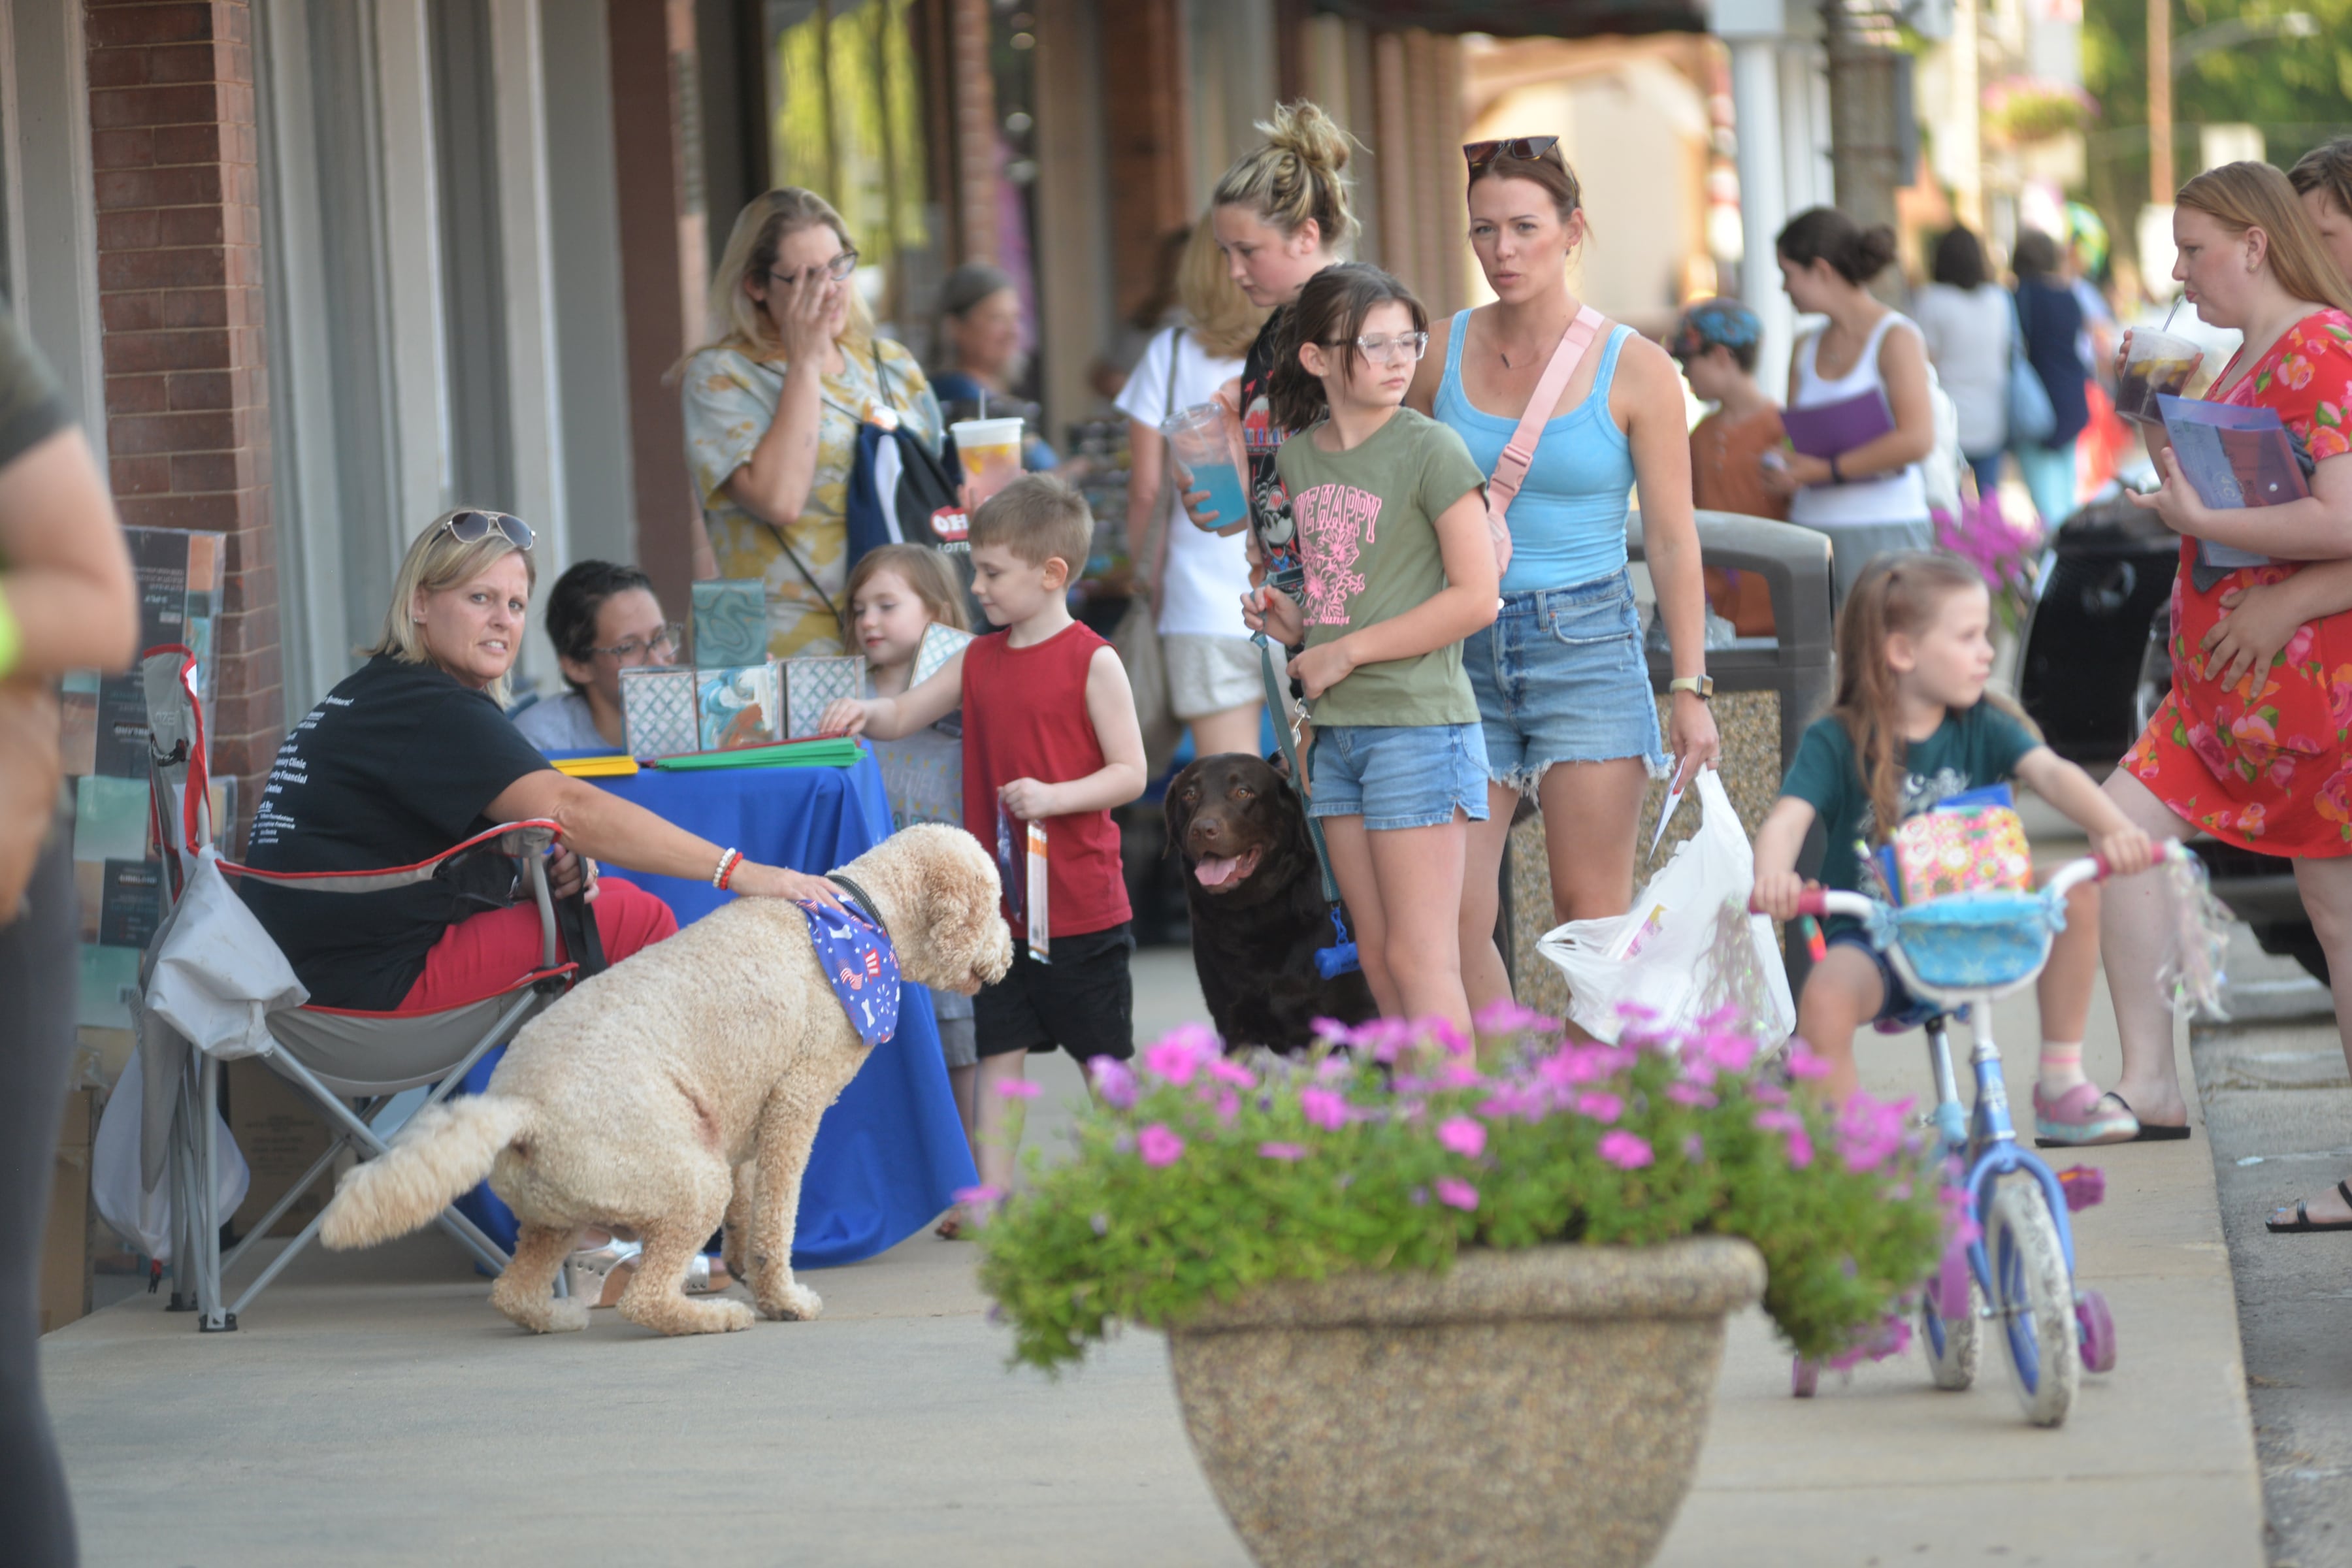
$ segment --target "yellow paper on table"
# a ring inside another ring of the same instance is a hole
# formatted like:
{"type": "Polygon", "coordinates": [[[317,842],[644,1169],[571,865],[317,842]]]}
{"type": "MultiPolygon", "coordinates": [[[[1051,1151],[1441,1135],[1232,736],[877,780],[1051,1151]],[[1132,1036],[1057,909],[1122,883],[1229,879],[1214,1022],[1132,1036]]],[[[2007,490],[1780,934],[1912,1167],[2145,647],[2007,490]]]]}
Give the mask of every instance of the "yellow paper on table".
{"type": "Polygon", "coordinates": [[[554,768],[569,776],[578,778],[593,778],[633,775],[641,771],[635,758],[624,754],[555,759],[551,763],[554,768]]]}

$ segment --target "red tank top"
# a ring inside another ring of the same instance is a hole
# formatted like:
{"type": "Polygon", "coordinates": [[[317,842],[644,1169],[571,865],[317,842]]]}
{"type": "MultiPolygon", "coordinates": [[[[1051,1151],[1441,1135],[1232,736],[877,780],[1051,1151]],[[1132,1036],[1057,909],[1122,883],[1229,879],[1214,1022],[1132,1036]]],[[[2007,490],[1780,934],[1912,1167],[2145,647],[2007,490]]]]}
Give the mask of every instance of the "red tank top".
{"type": "MultiPolygon", "coordinates": [[[[1098,772],[1107,762],[1086,705],[1086,685],[1092,658],[1108,641],[1083,625],[1076,623],[1042,643],[1016,650],[1004,631],[981,637],[966,647],[962,673],[964,821],[968,829],[986,846],[997,845],[997,796],[1002,785],[1022,776],[1057,784],[1098,772]]],[[[1107,931],[1130,919],[1118,829],[1108,809],[1047,818],[1049,935],[1057,938],[1107,931]]],[[[1023,856],[1026,838],[1015,837],[1013,853],[1023,856]]],[[[1007,910],[1016,936],[1026,930],[1007,910]]]]}

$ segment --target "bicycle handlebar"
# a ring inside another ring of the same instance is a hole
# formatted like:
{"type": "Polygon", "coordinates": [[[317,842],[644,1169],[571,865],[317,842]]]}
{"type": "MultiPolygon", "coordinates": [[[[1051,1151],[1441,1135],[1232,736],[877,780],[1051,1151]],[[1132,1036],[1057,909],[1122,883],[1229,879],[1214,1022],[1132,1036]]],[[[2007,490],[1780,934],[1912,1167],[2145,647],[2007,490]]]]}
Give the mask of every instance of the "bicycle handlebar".
{"type": "MultiPolygon", "coordinates": [[[[1810,916],[1842,915],[1866,919],[1875,907],[1875,900],[1860,893],[1808,886],[1800,893],[1797,913],[1810,916]]],[[[2064,863],[2051,878],[2043,891],[2062,896],[2084,881],[2102,881],[2113,873],[2104,858],[2095,854],[2064,863]]],[[[2179,848],[2176,844],[2167,846],[2159,858],[2170,856],[2179,848]]],[[[1758,909],[1751,897],[1748,909],[1751,914],[1769,912],[1758,909]]]]}

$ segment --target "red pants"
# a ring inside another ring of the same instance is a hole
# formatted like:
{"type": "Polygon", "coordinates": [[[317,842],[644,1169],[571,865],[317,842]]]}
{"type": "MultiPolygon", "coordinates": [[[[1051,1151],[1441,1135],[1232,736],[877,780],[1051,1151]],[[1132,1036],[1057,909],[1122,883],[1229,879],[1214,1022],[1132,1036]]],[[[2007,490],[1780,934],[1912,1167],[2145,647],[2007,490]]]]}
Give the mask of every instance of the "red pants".
{"type": "MultiPolygon", "coordinates": [[[[498,994],[541,965],[542,935],[537,905],[526,902],[507,909],[484,911],[450,927],[428,954],[425,969],[397,1010],[405,1014],[446,1011],[498,994]]],[[[615,963],[677,931],[676,917],[665,902],[634,884],[610,876],[599,879],[596,899],[591,905],[608,962],[615,963]]],[[[570,959],[558,932],[558,947],[565,961],[570,959]]]]}

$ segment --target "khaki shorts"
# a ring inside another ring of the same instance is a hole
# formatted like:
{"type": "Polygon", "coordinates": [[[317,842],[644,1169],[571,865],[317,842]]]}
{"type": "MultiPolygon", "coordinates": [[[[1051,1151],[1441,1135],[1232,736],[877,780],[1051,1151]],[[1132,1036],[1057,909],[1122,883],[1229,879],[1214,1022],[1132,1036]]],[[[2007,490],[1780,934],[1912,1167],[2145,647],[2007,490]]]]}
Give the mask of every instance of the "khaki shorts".
{"type": "Polygon", "coordinates": [[[1249,637],[1199,634],[1164,634],[1161,640],[1173,713],[1187,721],[1264,700],[1259,649],[1249,637]]]}

